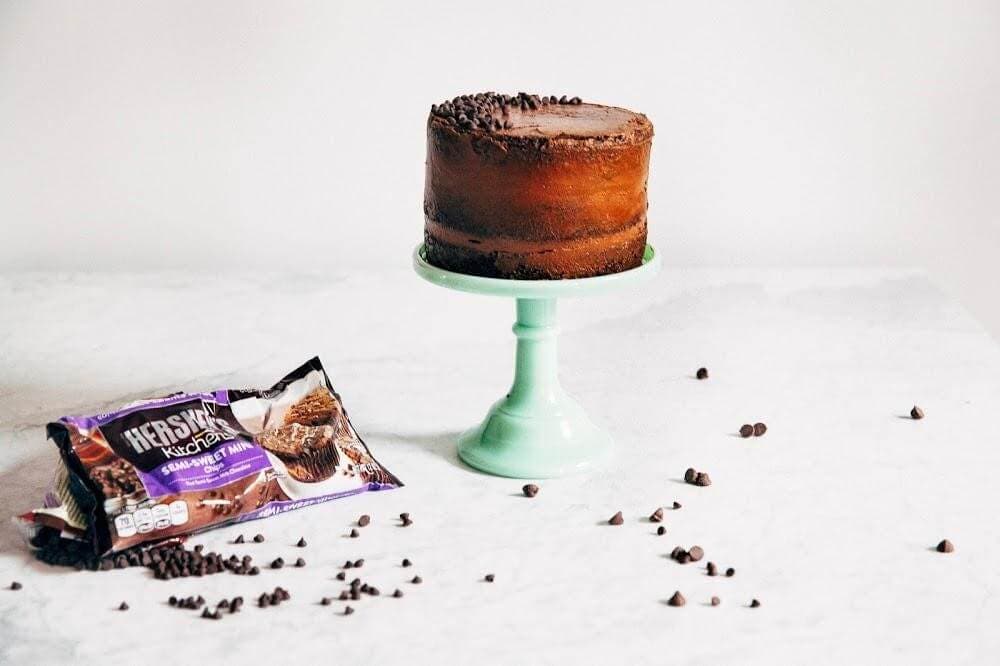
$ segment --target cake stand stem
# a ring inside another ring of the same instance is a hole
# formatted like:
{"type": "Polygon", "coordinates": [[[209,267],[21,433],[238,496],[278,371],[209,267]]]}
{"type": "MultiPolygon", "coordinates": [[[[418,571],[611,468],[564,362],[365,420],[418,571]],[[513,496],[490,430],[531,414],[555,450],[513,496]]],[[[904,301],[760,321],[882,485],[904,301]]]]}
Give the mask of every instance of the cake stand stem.
{"type": "Polygon", "coordinates": [[[553,405],[558,402],[563,393],[558,377],[557,337],[559,332],[556,312],[557,301],[553,298],[541,298],[537,299],[519,298],[516,302],[517,318],[513,328],[517,343],[514,380],[506,401],[506,410],[513,414],[527,414],[535,411],[544,404],[553,405]]]}
{"type": "Polygon", "coordinates": [[[506,396],[494,404],[481,425],[463,434],[459,439],[459,455],[467,464],[489,473],[518,478],[543,478],[559,476],[589,469],[605,460],[611,452],[611,437],[590,420],[582,407],[562,389],[558,376],[556,297],[525,298],[519,296],[516,301],[517,320],[512,329],[517,339],[514,380],[506,396]]]}

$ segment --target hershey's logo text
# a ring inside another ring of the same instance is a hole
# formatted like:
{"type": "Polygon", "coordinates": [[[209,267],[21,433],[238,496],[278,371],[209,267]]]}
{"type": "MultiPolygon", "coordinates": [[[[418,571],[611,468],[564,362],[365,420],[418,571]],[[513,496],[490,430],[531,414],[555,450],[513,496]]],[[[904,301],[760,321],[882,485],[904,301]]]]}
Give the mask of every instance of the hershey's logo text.
{"type": "Polygon", "coordinates": [[[122,432],[122,436],[133,448],[137,453],[144,453],[155,447],[161,450],[166,458],[188,456],[209,448],[217,443],[238,437],[239,433],[223,420],[215,418],[202,409],[191,409],[167,416],[163,419],[147,421],[140,425],[122,432]]]}

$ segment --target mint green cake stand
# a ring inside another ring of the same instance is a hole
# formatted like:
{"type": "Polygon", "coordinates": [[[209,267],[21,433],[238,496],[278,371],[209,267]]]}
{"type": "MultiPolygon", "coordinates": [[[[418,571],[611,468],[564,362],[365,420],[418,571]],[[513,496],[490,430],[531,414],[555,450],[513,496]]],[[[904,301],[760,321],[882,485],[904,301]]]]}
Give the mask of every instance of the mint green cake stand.
{"type": "Polygon", "coordinates": [[[653,246],[646,246],[642,265],[624,272],[594,277],[564,280],[516,280],[482,277],[452,272],[428,264],[422,243],[413,253],[414,268],[421,277],[437,285],[465,292],[516,298],[516,322],[513,327],[517,342],[513,385],[507,395],[494,404],[482,423],[458,437],[458,452],[461,459],[476,469],[500,476],[529,479],[558,477],[590,469],[607,460],[613,450],[613,441],[608,433],[593,423],[581,405],[564,391],[558,380],[556,298],[589,296],[637,284],[654,276],[660,268],[660,259],[653,246]]]}

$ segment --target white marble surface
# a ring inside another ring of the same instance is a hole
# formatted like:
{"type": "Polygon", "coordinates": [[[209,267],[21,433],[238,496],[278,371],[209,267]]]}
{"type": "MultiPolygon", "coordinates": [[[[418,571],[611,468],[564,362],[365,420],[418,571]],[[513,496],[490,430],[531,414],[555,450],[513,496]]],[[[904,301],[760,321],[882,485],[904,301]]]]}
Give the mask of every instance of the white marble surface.
{"type": "Polygon", "coordinates": [[[159,663],[172,654],[187,662],[216,663],[263,659],[339,663],[991,663],[1000,655],[1000,521],[996,519],[1000,350],[979,325],[917,273],[876,271],[669,271],[635,291],[562,303],[562,381],[613,434],[620,446],[613,464],[591,476],[545,481],[537,499],[519,497],[520,482],[477,474],[457,462],[452,440],[506,390],[513,367],[512,302],[451,292],[421,282],[404,267],[391,274],[337,276],[335,267],[312,275],[8,275],[0,280],[0,510],[8,516],[33,506],[57,458],[42,425],[63,413],[92,412],[132,398],[174,390],[269,384],[313,354],[319,354],[374,454],[408,484],[403,490],[365,495],[206,535],[194,542],[262,558],[303,555],[310,566],[248,577],[226,575],[162,583],[138,569],[96,573],[55,570],[32,561],[10,524],[0,530],[0,587],[19,579],[23,591],[0,590],[0,663],[159,663]],[[211,622],[164,605],[169,594],[254,595],[279,583],[291,589],[292,602],[211,622]],[[407,596],[365,599],[350,618],[316,602],[342,589],[333,576],[344,559],[364,557],[366,578],[386,592],[400,586],[407,596]],[[699,565],[680,566],[665,557],[675,545],[703,545],[708,559],[738,569],[735,578],[709,578],[699,565]],[[685,506],[666,513],[667,536],[657,537],[644,516],[676,499],[685,506]],[[678,481],[688,465],[711,472],[713,486],[699,489],[678,481]],[[764,438],[743,440],[733,434],[742,422],[767,422],[764,438]],[[375,518],[359,540],[344,538],[353,519],[365,511],[375,518]],[[228,546],[237,533],[266,533],[265,545],[228,546]],[[949,556],[930,550],[944,536],[957,545],[949,556]],[[664,605],[675,589],[689,598],[684,609],[664,605]],[[415,526],[399,529],[393,516],[411,511],[415,526]],[[602,524],[619,508],[627,519],[621,528],[602,524]],[[919,422],[903,418],[916,402],[928,416],[919,422]],[[710,367],[710,381],[692,379],[698,365],[710,367]],[[301,534],[310,542],[303,552],[290,546],[301,534]],[[402,582],[416,573],[426,580],[420,587],[402,582]],[[412,570],[397,566],[403,556],[415,561],[412,570]],[[113,611],[124,598],[133,610],[113,611]]]}

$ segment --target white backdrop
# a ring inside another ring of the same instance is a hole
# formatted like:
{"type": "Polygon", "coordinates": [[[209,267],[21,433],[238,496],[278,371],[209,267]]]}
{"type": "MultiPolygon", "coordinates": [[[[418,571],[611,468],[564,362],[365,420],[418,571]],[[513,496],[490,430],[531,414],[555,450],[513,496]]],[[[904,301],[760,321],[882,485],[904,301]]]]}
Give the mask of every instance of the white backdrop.
{"type": "Polygon", "coordinates": [[[1000,306],[994,296],[1000,241],[1000,2],[977,2],[567,2],[439,3],[307,2],[54,2],[0,2],[0,262],[2,269],[128,270],[141,268],[347,270],[357,266],[406,266],[410,249],[421,239],[424,121],[432,101],[485,89],[567,94],[644,111],[656,125],[649,190],[651,238],[674,265],[920,265],[1000,335],[1000,306]]]}

